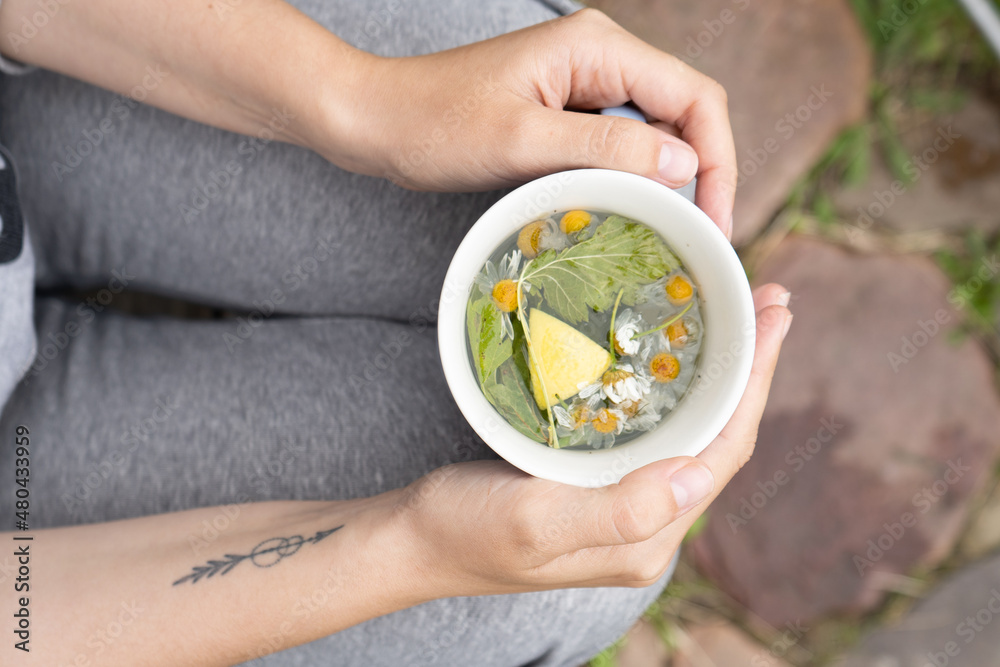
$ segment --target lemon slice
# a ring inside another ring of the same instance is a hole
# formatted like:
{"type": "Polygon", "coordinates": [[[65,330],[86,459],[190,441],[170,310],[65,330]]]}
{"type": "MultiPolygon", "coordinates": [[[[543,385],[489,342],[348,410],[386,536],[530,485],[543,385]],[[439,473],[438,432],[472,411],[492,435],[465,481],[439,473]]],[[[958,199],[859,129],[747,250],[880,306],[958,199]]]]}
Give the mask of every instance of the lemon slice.
{"type": "Polygon", "coordinates": [[[566,400],[577,394],[581,387],[594,382],[607,370],[612,361],[608,351],[568,324],[542,311],[532,308],[529,314],[529,329],[534,357],[531,361],[530,372],[533,395],[539,407],[544,410],[562,400],[566,400]],[[543,393],[540,378],[544,379],[544,383],[547,394],[543,393]]]}

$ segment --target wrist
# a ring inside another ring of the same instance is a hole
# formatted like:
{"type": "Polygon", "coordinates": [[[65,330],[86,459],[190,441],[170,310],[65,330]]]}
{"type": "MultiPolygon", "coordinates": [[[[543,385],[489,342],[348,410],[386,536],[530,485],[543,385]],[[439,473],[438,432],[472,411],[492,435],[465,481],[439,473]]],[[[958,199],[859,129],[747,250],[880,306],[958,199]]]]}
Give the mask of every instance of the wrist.
{"type": "Polygon", "coordinates": [[[383,115],[386,77],[392,61],[357,49],[333,37],[323,54],[315,60],[312,73],[305,73],[305,87],[293,95],[302,111],[303,122],[299,123],[303,136],[293,141],[311,149],[338,166],[353,172],[379,176],[383,173],[378,167],[379,139],[377,127],[383,115]]]}
{"type": "Polygon", "coordinates": [[[356,570],[342,573],[353,580],[369,582],[365,587],[365,605],[371,605],[371,616],[383,615],[448,595],[442,591],[442,582],[448,580],[434,564],[434,559],[424,540],[420,536],[414,516],[414,507],[407,487],[358,501],[350,516],[344,520],[355,528],[344,536],[350,539],[349,550],[358,555],[356,570]]]}

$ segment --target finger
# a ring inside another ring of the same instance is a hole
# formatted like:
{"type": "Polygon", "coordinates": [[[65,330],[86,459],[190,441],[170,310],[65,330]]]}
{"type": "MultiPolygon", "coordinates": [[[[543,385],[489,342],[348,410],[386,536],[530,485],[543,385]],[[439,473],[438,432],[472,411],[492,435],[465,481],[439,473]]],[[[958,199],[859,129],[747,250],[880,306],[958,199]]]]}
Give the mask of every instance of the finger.
{"type": "Polygon", "coordinates": [[[658,533],[675,519],[711,493],[715,485],[711,471],[702,462],[690,457],[679,457],[651,463],[628,474],[617,484],[597,489],[581,490],[582,497],[577,507],[581,520],[572,522],[574,530],[565,532],[565,537],[560,546],[567,552],[602,546],[632,544],[645,541],[658,533]]]}
{"type": "MultiPolygon", "coordinates": [[[[784,326],[776,317],[791,316],[786,307],[790,294],[782,285],[771,283],[758,287],[754,292],[758,329],[753,371],[743,398],[728,425],[729,436],[721,435],[696,459],[679,457],[650,464],[625,476],[618,485],[583,491],[583,503],[564,503],[577,509],[573,513],[586,518],[582,521],[563,522],[574,526],[568,539],[559,545],[567,551],[632,544],[649,540],[693,508],[705,505],[704,501],[714,497],[742,465],[741,456],[749,457],[752,446],[775,365],[784,326]],[[753,430],[753,436],[733,432],[734,423],[753,430]],[[737,435],[744,438],[735,445],[729,444],[737,435]],[[707,468],[696,466],[699,460],[707,464],[707,468]]],[[[695,519],[697,512],[683,520],[684,531],[695,519]]]]}
{"type": "Polygon", "coordinates": [[[788,306],[791,296],[790,292],[782,285],[775,283],[769,283],[758,287],[753,290],[753,301],[755,305],[755,312],[758,312],[767,306],[774,305],[788,306]]]}
{"type": "Polygon", "coordinates": [[[728,482],[751,456],[756,440],[758,426],[766,403],[778,356],[784,336],[791,321],[791,314],[785,306],[776,303],[762,308],[757,313],[757,333],[754,360],[748,384],[734,414],[718,437],[698,457],[712,469],[721,486],[728,482]]]}
{"type": "MultiPolygon", "coordinates": [[[[758,343],[755,352],[755,371],[758,377],[750,381],[741,403],[729,425],[738,422],[753,426],[752,438],[742,433],[743,441],[734,443],[720,435],[699,457],[712,469],[716,482],[712,491],[686,511],[680,513],[657,533],[641,543],[608,546],[583,550],[579,555],[580,562],[586,562],[585,558],[603,563],[596,571],[608,577],[606,585],[647,585],[657,581],[669,563],[669,559],[656,558],[658,554],[667,553],[676,547],[690,528],[750,455],[756,435],[756,431],[767,395],[781,338],[775,340],[773,324],[777,316],[790,316],[785,308],[791,295],[785,287],[775,283],[769,283],[755,289],[753,293],[755,307],[758,313],[758,343]]],[[[598,579],[589,585],[602,585],[598,579]]]]}
{"type": "Polygon", "coordinates": [[[691,181],[698,169],[698,157],[693,148],[682,140],[644,123],[628,118],[571,112],[540,107],[534,111],[538,116],[531,125],[536,131],[526,144],[526,149],[535,152],[541,144],[546,147],[546,159],[555,159],[558,163],[546,166],[563,169],[587,167],[613,169],[642,175],[674,188],[680,187],[691,181]]]}
{"type": "Polygon", "coordinates": [[[574,67],[568,105],[583,108],[619,104],[629,98],[649,117],[676,125],[685,141],[693,148],[699,159],[696,202],[723,231],[729,227],[732,217],[737,177],[735,147],[729,118],[726,92],[718,83],[674,57],[659,50],[629,34],[599,12],[583,10],[569,18],[600,37],[573,50],[574,67]],[[599,50],[600,57],[595,57],[594,50],[599,50]]]}
{"type": "MultiPolygon", "coordinates": [[[[723,88],[714,81],[677,60],[674,67],[646,67],[637,74],[627,92],[639,107],[655,118],[675,125],[680,132],[680,137],[690,145],[699,157],[698,180],[696,191],[696,204],[725,231],[731,222],[736,189],[737,171],[734,140],[729,118],[727,97],[723,88]]],[[[673,58],[643,44],[654,52],[643,52],[647,59],[664,60],[673,58]]]]}
{"type": "Polygon", "coordinates": [[[664,121],[650,120],[649,125],[671,136],[680,138],[680,131],[676,126],[671,123],[663,122],[664,121]]]}

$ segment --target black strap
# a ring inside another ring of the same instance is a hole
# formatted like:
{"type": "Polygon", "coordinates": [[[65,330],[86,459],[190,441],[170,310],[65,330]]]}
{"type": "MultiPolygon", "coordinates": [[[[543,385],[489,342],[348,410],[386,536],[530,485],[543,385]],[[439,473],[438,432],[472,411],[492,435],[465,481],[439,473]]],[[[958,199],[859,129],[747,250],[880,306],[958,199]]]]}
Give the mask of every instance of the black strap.
{"type": "Polygon", "coordinates": [[[4,160],[0,168],[0,220],[2,220],[2,230],[0,230],[0,264],[12,262],[20,256],[23,247],[24,233],[24,224],[17,194],[16,179],[12,158],[4,147],[0,145],[0,156],[4,160]]]}

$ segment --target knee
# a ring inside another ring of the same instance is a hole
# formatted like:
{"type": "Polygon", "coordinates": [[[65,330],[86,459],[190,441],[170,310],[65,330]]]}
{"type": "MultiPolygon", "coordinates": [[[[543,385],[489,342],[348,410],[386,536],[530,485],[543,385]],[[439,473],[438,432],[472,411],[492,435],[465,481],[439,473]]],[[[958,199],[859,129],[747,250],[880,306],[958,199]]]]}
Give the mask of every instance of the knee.
{"type": "Polygon", "coordinates": [[[624,635],[663,591],[672,573],[668,572],[661,580],[646,588],[604,588],[559,590],[525,595],[524,601],[518,604],[521,637],[530,637],[534,640],[528,644],[532,653],[524,656],[525,662],[517,664],[547,665],[583,665],[592,657],[624,635]]]}

